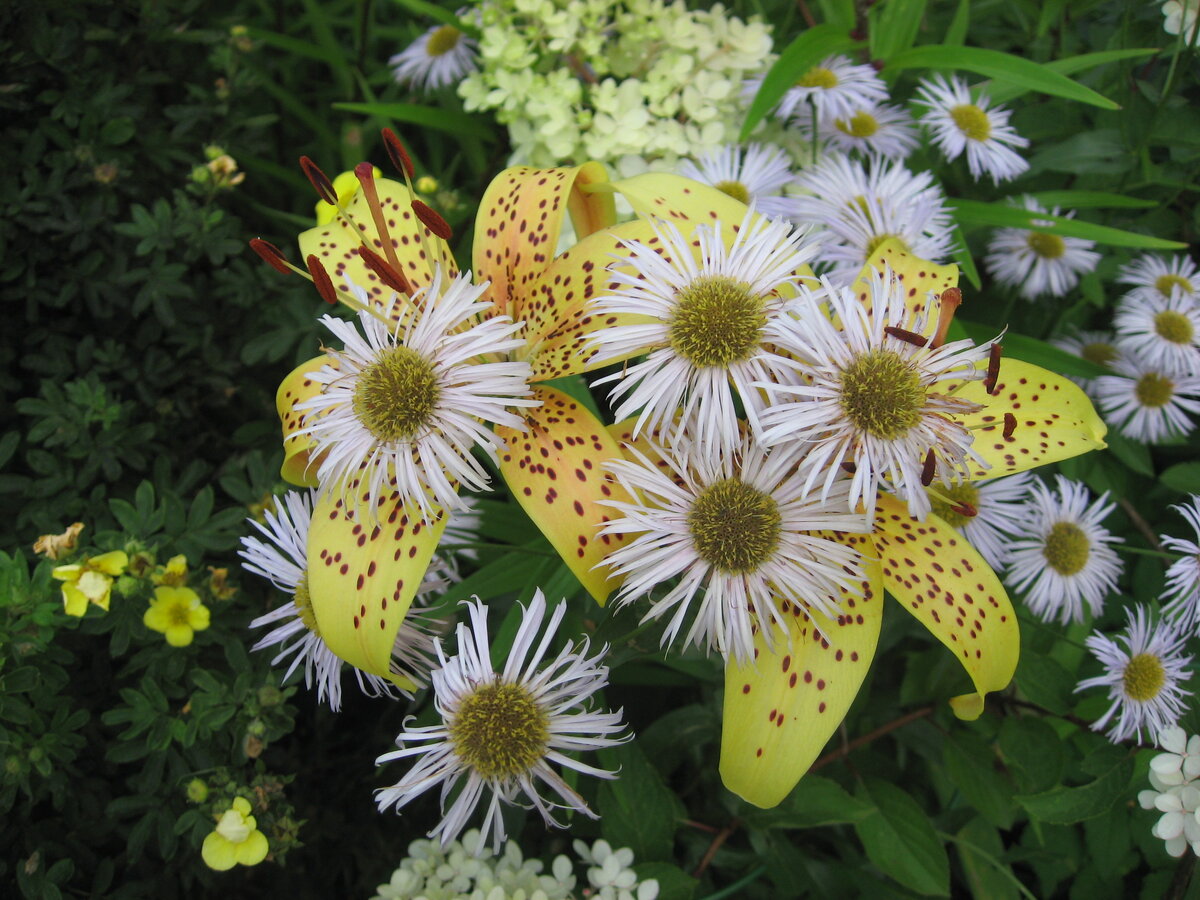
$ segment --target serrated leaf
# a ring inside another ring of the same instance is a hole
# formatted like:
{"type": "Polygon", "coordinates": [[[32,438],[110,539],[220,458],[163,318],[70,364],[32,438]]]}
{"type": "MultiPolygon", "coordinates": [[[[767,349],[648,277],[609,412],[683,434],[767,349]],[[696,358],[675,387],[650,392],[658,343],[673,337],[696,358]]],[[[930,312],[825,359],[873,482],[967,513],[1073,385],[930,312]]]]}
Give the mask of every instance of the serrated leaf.
{"type": "Polygon", "coordinates": [[[600,753],[601,762],[608,769],[619,769],[619,778],[602,783],[598,792],[597,803],[603,836],[615,847],[630,847],[636,860],[646,862],[671,861],[678,801],[636,743],[627,743],[618,748],[600,753]]]}
{"type": "Polygon", "coordinates": [[[1061,715],[1068,713],[1073,703],[1072,694],[1075,684],[1075,678],[1056,661],[1048,656],[1032,653],[1022,653],[1015,677],[1016,683],[1021,693],[1029,700],[1035,704],[1054,713],[1061,715]]]}
{"type": "Polygon", "coordinates": [[[1011,900],[1021,895],[1016,886],[1018,883],[1010,868],[1001,858],[1005,849],[997,830],[981,818],[975,818],[955,834],[955,846],[973,897],[977,900],[1011,900]]]}
{"type": "Polygon", "coordinates": [[[811,828],[835,824],[848,824],[862,821],[874,812],[872,804],[851,795],[835,782],[829,779],[810,774],[804,777],[779,806],[769,809],[758,809],[747,812],[743,817],[746,824],[754,828],[771,829],[811,828]]]}
{"type": "Polygon", "coordinates": [[[949,858],[930,818],[911,796],[901,788],[880,779],[868,779],[864,784],[864,794],[877,806],[877,812],[855,824],[856,830],[869,858],[878,868],[904,886],[925,896],[949,896],[949,858]]]}
{"type": "Polygon", "coordinates": [[[1045,720],[1031,716],[1021,718],[1007,717],[1003,720],[998,739],[999,748],[1005,762],[1025,793],[1035,793],[1048,790],[1059,782],[1064,770],[1066,758],[1065,746],[1058,734],[1045,720]]]}
{"type": "Polygon", "coordinates": [[[1102,815],[1112,808],[1114,804],[1126,796],[1134,768],[1133,760],[1124,755],[1120,761],[1090,783],[1079,787],[1057,787],[1041,793],[1017,795],[1014,799],[1023,806],[1032,817],[1051,824],[1069,825],[1102,815]]]}
{"type": "Polygon", "coordinates": [[[1010,828],[1017,810],[1012,800],[1013,786],[996,768],[997,760],[990,747],[963,729],[954,729],[943,742],[943,757],[946,773],[970,805],[992,825],[1005,829],[1010,828]]]}

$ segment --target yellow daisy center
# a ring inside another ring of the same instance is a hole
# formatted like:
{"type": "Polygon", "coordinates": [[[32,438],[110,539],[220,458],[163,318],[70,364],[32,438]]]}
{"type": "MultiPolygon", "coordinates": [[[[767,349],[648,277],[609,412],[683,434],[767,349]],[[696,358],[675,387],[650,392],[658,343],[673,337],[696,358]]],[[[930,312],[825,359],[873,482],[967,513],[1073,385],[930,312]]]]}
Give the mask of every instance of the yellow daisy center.
{"type": "Polygon", "coordinates": [[[1027,237],[1027,245],[1032,252],[1043,259],[1059,259],[1065,254],[1065,243],[1061,237],[1043,232],[1030,232],[1027,237]]]}
{"type": "Polygon", "coordinates": [[[726,180],[718,182],[714,185],[716,189],[722,192],[740,202],[748,204],[750,200],[750,192],[743,182],[732,180],[726,180]]]}
{"type": "Polygon", "coordinates": [[[1172,380],[1160,374],[1151,372],[1143,375],[1139,378],[1135,387],[1135,395],[1142,406],[1150,408],[1158,408],[1167,404],[1173,396],[1174,384],[1172,380]]]}
{"type": "Polygon", "coordinates": [[[418,353],[406,347],[394,347],[382,352],[376,361],[362,371],[353,395],[353,409],[360,422],[381,442],[388,442],[412,439],[432,419],[440,393],[437,374],[432,364],[418,353]]]}
{"type": "Polygon", "coordinates": [[[952,507],[969,507],[977,510],[979,503],[979,489],[970,483],[960,483],[947,486],[938,486],[938,496],[930,496],[932,512],[955,528],[960,528],[973,521],[973,517],[964,514],[952,507]]]}
{"type": "Polygon", "coordinates": [[[303,624],[310,633],[320,637],[320,633],[314,611],[311,602],[306,575],[301,578],[295,589],[293,599],[297,609],[297,614],[303,624]]]}
{"type": "Polygon", "coordinates": [[[782,520],[776,501],[769,495],[735,478],[728,478],[707,486],[694,501],[687,520],[697,553],[707,563],[727,574],[746,574],[754,572],[771,557],[779,543],[782,520]]]}
{"type": "Polygon", "coordinates": [[[1057,522],[1052,527],[1044,542],[1043,553],[1048,565],[1055,571],[1064,576],[1074,575],[1081,571],[1086,565],[1090,555],[1090,542],[1087,536],[1078,525],[1071,522],[1057,522]]]}
{"type": "Polygon", "coordinates": [[[838,119],[833,123],[836,129],[851,137],[861,139],[868,138],[876,134],[879,129],[879,124],[876,118],[866,111],[859,111],[848,120],[838,119]]]}
{"type": "Polygon", "coordinates": [[[1159,656],[1147,653],[1141,653],[1132,657],[1126,665],[1122,678],[1124,694],[1132,700],[1144,702],[1154,699],[1159,693],[1165,682],[1165,671],[1159,656]]]}
{"type": "Polygon", "coordinates": [[[676,352],[697,367],[725,366],[748,359],[759,345],[762,330],[766,323],[763,298],[751,291],[748,284],[720,275],[698,277],[678,293],[675,311],[669,327],[669,343],[676,352]]]}
{"type": "Polygon", "coordinates": [[[839,84],[839,80],[835,73],[829,69],[817,66],[812,68],[799,78],[796,83],[796,87],[827,89],[834,88],[839,84]]]}
{"type": "Polygon", "coordinates": [[[989,117],[981,108],[973,104],[964,104],[952,107],[949,111],[950,116],[955,125],[967,139],[983,142],[990,138],[992,129],[989,117]]]}
{"type": "Polygon", "coordinates": [[[520,684],[502,682],[498,679],[477,688],[463,699],[449,727],[450,738],[455,751],[464,762],[485,778],[509,778],[529,772],[545,754],[549,736],[549,717],[528,689],[520,684]]]}
{"type": "Polygon", "coordinates": [[[855,428],[881,440],[894,440],[908,433],[918,422],[926,400],[926,393],[917,370],[900,354],[890,350],[878,349],[858,356],[840,375],[841,396],[840,403],[847,417],[855,428]]]}
{"type": "Polygon", "coordinates": [[[1154,324],[1156,333],[1166,341],[1179,344],[1190,344],[1194,337],[1194,328],[1189,318],[1180,312],[1173,310],[1165,310],[1155,315],[1154,324]]]}
{"type": "Polygon", "coordinates": [[[426,43],[426,51],[429,56],[436,57],[443,55],[453,50],[457,45],[462,35],[461,30],[449,25],[443,25],[432,33],[426,43]]]}
{"type": "Polygon", "coordinates": [[[1084,359],[1099,365],[1106,366],[1118,357],[1117,349],[1111,344],[1104,342],[1091,342],[1083,345],[1080,350],[1080,356],[1084,359]]]}
{"type": "Polygon", "coordinates": [[[1155,281],[1155,288],[1165,297],[1170,297],[1176,287],[1182,288],[1185,293],[1192,293],[1194,289],[1192,284],[1188,279],[1176,274],[1165,274],[1158,277],[1155,281]]]}

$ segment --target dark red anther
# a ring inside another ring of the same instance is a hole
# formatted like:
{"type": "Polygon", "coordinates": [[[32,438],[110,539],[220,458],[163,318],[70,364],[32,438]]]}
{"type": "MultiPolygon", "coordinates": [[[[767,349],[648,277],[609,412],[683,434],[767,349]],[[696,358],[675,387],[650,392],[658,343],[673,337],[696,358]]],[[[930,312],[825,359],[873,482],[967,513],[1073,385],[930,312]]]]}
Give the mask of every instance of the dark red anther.
{"type": "Polygon", "coordinates": [[[921,482],[923,486],[928,486],[932,481],[935,473],[936,465],[935,451],[931,448],[926,455],[923,466],[921,477],[921,482]]]}
{"type": "Polygon", "coordinates": [[[301,156],[299,162],[304,173],[314,188],[321,200],[332,205],[337,205],[337,196],[332,183],[322,170],[307,156],[301,156]]]}
{"type": "Polygon", "coordinates": [[[970,518],[973,518],[978,515],[977,507],[965,501],[956,504],[952,504],[949,508],[960,515],[970,518]]]}
{"type": "Polygon", "coordinates": [[[313,279],[314,285],[322,298],[329,304],[335,304],[338,298],[331,279],[323,265],[315,255],[310,254],[306,259],[308,270],[313,279]]]}
{"type": "Polygon", "coordinates": [[[290,274],[291,270],[283,253],[274,245],[260,238],[250,239],[249,245],[262,259],[282,274],[290,274]]]}
{"type": "Polygon", "coordinates": [[[1011,439],[1017,425],[1017,419],[1013,413],[1009,412],[1004,414],[1003,436],[1005,440],[1011,439]]]}
{"type": "Polygon", "coordinates": [[[927,345],[927,340],[924,336],[912,331],[893,326],[886,326],[884,330],[886,334],[897,339],[922,348],[927,345]]]}
{"type": "Polygon", "coordinates": [[[997,343],[992,343],[990,350],[989,361],[987,373],[983,383],[986,392],[990,395],[995,395],[999,373],[1002,351],[1002,345],[997,343]]]}
{"type": "Polygon", "coordinates": [[[857,467],[855,463],[850,461],[843,461],[840,465],[842,469],[852,476],[857,472],[857,467]]]}
{"type": "Polygon", "coordinates": [[[358,251],[365,265],[380,278],[381,282],[394,290],[411,297],[412,288],[403,273],[389,264],[388,262],[366,246],[359,246],[358,251]]]}
{"type": "Polygon", "coordinates": [[[390,128],[384,128],[381,133],[390,159],[395,168],[410,179],[415,178],[415,170],[402,142],[390,128]]]}
{"type": "Polygon", "coordinates": [[[436,236],[447,241],[452,237],[452,230],[446,221],[428,205],[419,200],[413,199],[412,204],[413,210],[419,220],[436,236]]]}

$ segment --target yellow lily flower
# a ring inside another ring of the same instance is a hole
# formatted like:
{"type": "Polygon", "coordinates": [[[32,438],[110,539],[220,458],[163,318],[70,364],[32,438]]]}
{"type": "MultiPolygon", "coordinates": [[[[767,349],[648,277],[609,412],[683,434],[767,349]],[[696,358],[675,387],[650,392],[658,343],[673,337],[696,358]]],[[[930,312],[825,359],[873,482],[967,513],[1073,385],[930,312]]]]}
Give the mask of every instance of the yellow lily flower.
{"type": "Polygon", "coordinates": [[[239,864],[249,866],[257,865],[265,859],[269,851],[269,845],[266,836],[256,828],[256,818],[250,814],[252,808],[248,800],[238,796],[219,819],[214,831],[207,835],[202,845],[202,858],[206,865],[217,871],[226,871],[239,864]]]}
{"type": "MultiPolygon", "coordinates": [[[[972,720],[982,713],[986,693],[1006,688],[1018,665],[1019,637],[1015,614],[1003,585],[989,565],[951,525],[931,512],[922,521],[910,515],[907,505],[889,493],[878,494],[873,535],[846,535],[842,538],[869,559],[860,597],[845,596],[845,612],[834,621],[814,612],[793,617],[791,647],[777,641],[773,649],[759,636],[754,663],[726,667],[724,715],[720,769],[726,787],[759,807],[776,806],[806,772],[846,714],[865,677],[878,642],[886,591],[955,655],[975,685],[975,692],[950,699],[957,717],[972,720]]],[[[990,468],[972,461],[969,480],[1007,475],[1104,447],[1105,427],[1082,390],[1066,378],[1025,362],[1005,358],[987,378],[954,385],[955,395],[979,407],[958,420],[975,434],[972,449],[990,468]]],[[[887,265],[902,279],[912,320],[922,311],[930,291],[938,293],[956,285],[957,269],[912,258],[894,241],[879,248],[859,280],[887,265]]]]}
{"type": "Polygon", "coordinates": [[[111,591],[114,578],[124,572],[128,564],[128,555],[122,551],[113,551],[86,559],[83,563],[56,567],[52,571],[52,577],[64,582],[61,590],[66,614],[77,617],[84,616],[90,602],[105,611],[109,609],[111,591]]]}
{"type": "Polygon", "coordinates": [[[155,595],[143,617],[144,626],[154,631],[163,633],[169,645],[181,648],[192,644],[194,632],[207,629],[210,623],[210,612],[201,602],[200,597],[190,587],[160,586],[155,589],[155,595]]]}

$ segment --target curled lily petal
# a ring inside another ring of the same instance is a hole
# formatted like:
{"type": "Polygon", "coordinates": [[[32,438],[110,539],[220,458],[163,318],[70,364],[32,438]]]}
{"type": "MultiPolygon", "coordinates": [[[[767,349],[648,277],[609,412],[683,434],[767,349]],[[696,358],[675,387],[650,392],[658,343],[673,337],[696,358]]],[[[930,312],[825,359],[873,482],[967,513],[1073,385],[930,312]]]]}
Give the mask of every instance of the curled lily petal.
{"type": "MultiPolygon", "coordinates": [[[[959,271],[956,265],[938,265],[911,254],[900,240],[890,239],[880,244],[868,260],[852,287],[856,294],[865,306],[870,310],[872,299],[871,282],[875,272],[882,272],[888,267],[905,288],[909,328],[916,331],[916,320],[926,309],[929,293],[941,294],[945,289],[957,286],[959,271]]],[[[936,316],[930,318],[918,332],[929,337],[936,331],[938,324],[936,316]]]]}
{"type": "Polygon", "coordinates": [[[396,635],[423,580],[448,518],[443,514],[427,525],[419,508],[395,494],[381,500],[375,523],[366,518],[361,510],[350,516],[338,490],[331,490],[316,503],[308,533],[307,558],[307,588],[319,635],[336,656],[370,674],[390,679],[406,690],[415,689],[412,683],[391,673],[391,661],[396,635]]]}
{"type": "Polygon", "coordinates": [[[321,356],[301,364],[285,377],[276,393],[276,407],[282,427],[285,458],[281,468],[281,477],[291,484],[308,487],[317,487],[317,472],[320,461],[312,459],[309,452],[313,442],[311,436],[301,432],[313,413],[297,411],[295,405],[321,393],[322,385],[309,378],[309,374],[317,371],[325,364],[337,368],[337,361],[333,357],[321,356]]]}
{"type": "MultiPolygon", "coordinates": [[[[844,717],[859,690],[874,655],[881,626],[884,601],[878,563],[865,562],[861,596],[843,592],[843,613],[833,620],[811,610],[807,614],[789,603],[790,646],[777,637],[772,648],[761,633],[755,637],[755,659],[747,665],[726,664],[720,773],[727,788],[758,807],[772,807],[781,802],[810,767],[844,717]]],[[[869,536],[845,535],[845,541],[869,550],[869,536]]]]}
{"type": "Polygon", "coordinates": [[[960,718],[974,719],[983,711],[983,695],[1005,688],[1014,676],[1019,654],[1019,631],[1016,617],[1005,590],[992,568],[956,530],[932,513],[922,522],[910,516],[906,504],[889,494],[880,494],[876,508],[874,546],[881,562],[884,588],[954,654],[976,686],[976,693],[955,698],[951,706],[960,718]]]}
{"type": "Polygon", "coordinates": [[[599,528],[611,518],[610,510],[597,501],[609,499],[632,502],[632,498],[602,468],[603,461],[622,457],[619,445],[591,412],[561,391],[544,386],[534,386],[533,395],[543,405],[525,411],[526,434],[501,425],[495,431],[507,444],[499,459],[499,468],[513,495],[597,602],[603,604],[620,582],[595,567],[613,550],[627,539],[620,535],[598,535],[599,528]]]}

